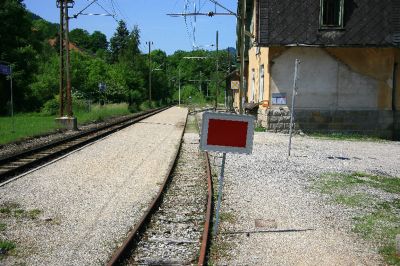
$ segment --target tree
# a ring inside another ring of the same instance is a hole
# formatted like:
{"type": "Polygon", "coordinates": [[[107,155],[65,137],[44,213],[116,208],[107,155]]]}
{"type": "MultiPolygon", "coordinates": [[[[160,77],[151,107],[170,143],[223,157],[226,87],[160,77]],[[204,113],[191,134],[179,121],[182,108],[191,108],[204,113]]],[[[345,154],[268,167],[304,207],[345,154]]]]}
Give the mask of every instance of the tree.
{"type": "MultiPolygon", "coordinates": [[[[32,21],[30,16],[26,10],[22,0],[2,0],[0,3],[0,20],[3,24],[0,28],[0,59],[9,62],[13,64],[14,96],[16,109],[20,110],[29,106],[28,100],[30,91],[27,88],[31,81],[34,73],[37,68],[37,51],[39,44],[34,41],[32,30],[32,21]]],[[[9,81],[2,75],[0,75],[0,113],[5,114],[7,111],[6,105],[10,98],[9,89],[9,81]]]]}
{"type": "Polygon", "coordinates": [[[88,31],[78,28],[71,31],[70,31],[69,35],[70,41],[80,48],[86,50],[90,48],[90,41],[91,43],[90,35],[88,32],[88,31]]]}
{"type": "Polygon", "coordinates": [[[126,23],[122,20],[120,20],[116,31],[110,41],[111,57],[111,62],[114,63],[118,61],[120,56],[121,55],[123,50],[128,46],[129,38],[129,34],[130,34],[127,28],[126,23]]]}
{"type": "Polygon", "coordinates": [[[94,31],[90,36],[90,49],[93,53],[97,53],[100,50],[108,50],[108,43],[106,35],[99,31],[94,31]]]}

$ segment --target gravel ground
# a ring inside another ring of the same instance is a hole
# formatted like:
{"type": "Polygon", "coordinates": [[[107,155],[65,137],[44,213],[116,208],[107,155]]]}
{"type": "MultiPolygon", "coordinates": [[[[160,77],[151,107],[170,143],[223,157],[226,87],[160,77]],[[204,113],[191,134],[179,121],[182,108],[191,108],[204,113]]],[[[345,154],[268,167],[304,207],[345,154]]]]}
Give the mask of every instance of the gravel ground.
{"type": "Polygon", "coordinates": [[[144,121],[122,130],[77,152],[71,154],[65,158],[5,185],[0,188],[0,206],[14,206],[10,213],[0,212],[1,223],[6,225],[6,229],[0,232],[0,237],[16,242],[16,249],[0,263],[7,265],[23,264],[30,265],[100,265],[106,262],[116,247],[122,242],[128,231],[139,219],[154,196],[155,196],[178,147],[188,109],[180,108],[171,108],[144,121]],[[21,212],[33,215],[20,215],[21,212]]]}
{"type": "MultiPolygon", "coordinates": [[[[288,135],[268,133],[255,133],[253,155],[244,155],[228,154],[226,162],[224,194],[221,213],[230,218],[222,221],[219,235],[214,248],[218,249],[215,259],[215,265],[385,265],[376,247],[351,232],[351,209],[335,204],[330,204],[325,196],[311,189],[313,180],[324,173],[347,173],[351,171],[359,171],[396,177],[400,177],[400,142],[378,142],[326,140],[297,136],[293,138],[292,156],[287,158],[288,135]],[[255,231],[260,230],[307,230],[295,232],[262,232],[248,234],[239,232],[255,231]]],[[[219,154],[214,154],[214,171],[218,172],[221,159],[219,154]]],[[[382,193],[379,197],[388,197],[382,193]]]]}

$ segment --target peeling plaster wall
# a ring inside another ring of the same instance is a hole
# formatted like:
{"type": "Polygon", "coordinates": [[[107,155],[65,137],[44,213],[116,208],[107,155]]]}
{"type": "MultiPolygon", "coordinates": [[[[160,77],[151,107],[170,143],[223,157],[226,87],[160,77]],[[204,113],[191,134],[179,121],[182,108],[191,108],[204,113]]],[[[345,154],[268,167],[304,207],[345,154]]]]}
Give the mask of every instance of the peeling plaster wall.
{"type": "MultiPolygon", "coordinates": [[[[296,100],[296,108],[301,109],[342,110],[375,110],[391,108],[391,94],[390,79],[389,79],[391,68],[382,68],[382,64],[375,65],[373,60],[370,67],[365,70],[360,67],[361,71],[354,71],[353,65],[358,65],[356,56],[355,59],[347,58],[345,53],[343,56],[346,60],[346,64],[332,56],[328,52],[321,48],[308,48],[294,47],[282,52],[282,54],[271,61],[271,93],[286,93],[289,109],[291,103],[294,72],[294,65],[295,59],[300,59],[300,74],[298,84],[299,91],[296,100]],[[373,72],[374,68],[379,71],[378,75],[370,75],[369,71],[373,72]]],[[[349,54],[356,54],[355,51],[348,51],[349,54]]],[[[343,48],[337,48],[338,52],[343,48]]],[[[363,65],[361,61],[359,65],[363,65]]]]}
{"type": "MultiPolygon", "coordinates": [[[[332,48],[298,47],[287,48],[279,47],[270,47],[269,52],[270,64],[270,93],[287,93],[287,105],[272,105],[270,110],[259,112],[259,120],[268,130],[277,131],[289,131],[290,112],[295,59],[301,59],[298,86],[299,90],[296,99],[296,128],[306,131],[345,131],[377,135],[387,138],[400,135],[400,112],[392,112],[393,80],[394,62],[400,62],[400,54],[399,49],[389,48],[332,48]]],[[[400,96],[399,89],[394,90],[396,96],[395,107],[400,107],[400,96]]],[[[400,63],[396,81],[398,88],[400,88],[400,63]]]]}

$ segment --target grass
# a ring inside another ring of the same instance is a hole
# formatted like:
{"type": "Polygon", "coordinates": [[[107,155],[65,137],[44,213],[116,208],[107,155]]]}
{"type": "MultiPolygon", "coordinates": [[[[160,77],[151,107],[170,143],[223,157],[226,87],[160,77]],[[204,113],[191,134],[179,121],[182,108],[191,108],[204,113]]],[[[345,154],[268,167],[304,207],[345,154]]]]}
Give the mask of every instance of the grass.
{"type": "Polygon", "coordinates": [[[5,203],[1,205],[0,206],[0,217],[2,215],[6,217],[13,217],[19,219],[33,219],[31,220],[37,219],[42,212],[41,210],[37,209],[26,210],[22,209],[18,203],[8,202],[5,203]]]}
{"type": "Polygon", "coordinates": [[[0,238],[0,259],[7,253],[12,250],[16,248],[16,246],[14,242],[6,240],[1,240],[0,238]]]}
{"type": "Polygon", "coordinates": [[[197,120],[195,116],[196,115],[189,115],[187,119],[185,131],[187,133],[198,133],[198,129],[197,120]]]}
{"type": "Polygon", "coordinates": [[[353,195],[340,194],[335,197],[334,201],[339,204],[344,205],[351,207],[363,206],[374,203],[373,202],[373,199],[367,195],[363,193],[357,193],[353,195]]]}
{"type": "MultiPolygon", "coordinates": [[[[0,145],[16,141],[22,140],[26,138],[45,134],[53,132],[59,128],[56,124],[55,121],[56,116],[44,115],[40,113],[23,113],[14,115],[14,121],[15,129],[12,133],[12,117],[0,117],[0,145]]],[[[83,124],[95,121],[103,121],[107,118],[115,116],[119,116],[129,114],[128,105],[126,104],[109,104],[101,107],[98,105],[93,105],[90,112],[82,109],[76,110],[74,114],[77,118],[79,124],[83,124]]]]}
{"type": "Polygon", "coordinates": [[[92,106],[91,111],[89,112],[81,110],[82,111],[76,111],[74,115],[77,117],[78,123],[83,124],[94,121],[104,121],[105,119],[110,117],[126,115],[130,113],[128,109],[128,104],[121,103],[123,104],[110,104],[102,106],[96,105],[92,106]]]}
{"type": "Polygon", "coordinates": [[[257,125],[254,129],[255,132],[265,132],[266,130],[267,129],[259,125],[257,125]]]}
{"type": "Polygon", "coordinates": [[[400,259],[396,254],[396,246],[395,239],[396,235],[400,234],[400,199],[385,200],[367,193],[369,192],[360,192],[360,190],[367,191],[361,188],[373,188],[382,192],[390,193],[397,197],[400,193],[400,178],[395,177],[375,175],[359,172],[345,174],[329,173],[320,176],[314,183],[314,188],[320,192],[329,195],[335,203],[356,209],[361,210],[361,214],[357,216],[353,217],[353,231],[357,233],[362,237],[372,242],[380,247],[379,251],[388,265],[400,265],[400,259]]]}
{"type": "Polygon", "coordinates": [[[312,132],[314,133],[306,134],[312,137],[324,139],[342,140],[359,141],[383,141],[386,140],[382,138],[377,136],[371,135],[364,135],[355,133],[335,132],[330,133],[312,132]]]}
{"type": "Polygon", "coordinates": [[[5,231],[7,226],[6,225],[5,223],[0,223],[0,232],[5,231]]]}
{"type": "Polygon", "coordinates": [[[220,220],[221,222],[234,223],[236,220],[235,216],[233,215],[235,214],[225,212],[221,212],[220,215],[220,220]]]}

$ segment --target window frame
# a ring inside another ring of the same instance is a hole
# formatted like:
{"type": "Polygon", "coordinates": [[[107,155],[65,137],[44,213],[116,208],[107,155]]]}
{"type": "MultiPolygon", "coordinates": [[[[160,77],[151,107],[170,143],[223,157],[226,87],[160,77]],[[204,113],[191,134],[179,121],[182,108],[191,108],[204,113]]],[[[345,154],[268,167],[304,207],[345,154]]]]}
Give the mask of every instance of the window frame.
{"type": "Polygon", "coordinates": [[[264,81],[265,73],[265,69],[264,64],[261,64],[259,68],[259,84],[258,84],[259,93],[258,97],[260,103],[261,102],[264,100],[264,88],[265,84],[264,81]]]}
{"type": "Polygon", "coordinates": [[[338,0],[340,1],[339,6],[339,24],[337,25],[329,25],[323,24],[324,18],[324,2],[330,0],[320,0],[320,8],[319,25],[320,29],[339,29],[344,29],[344,0],[338,0]]]}

